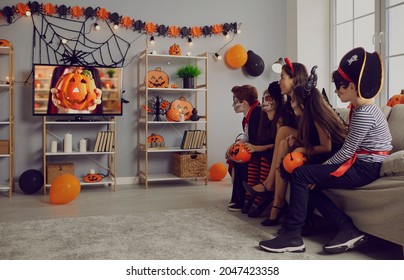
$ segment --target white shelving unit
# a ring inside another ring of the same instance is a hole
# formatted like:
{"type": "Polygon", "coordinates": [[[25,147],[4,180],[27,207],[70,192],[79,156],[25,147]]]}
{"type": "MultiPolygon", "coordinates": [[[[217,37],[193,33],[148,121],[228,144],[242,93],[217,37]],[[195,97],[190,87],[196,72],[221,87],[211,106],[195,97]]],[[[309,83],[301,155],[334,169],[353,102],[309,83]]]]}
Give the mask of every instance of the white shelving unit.
{"type": "MultiPolygon", "coordinates": [[[[47,189],[52,185],[46,181],[47,175],[47,163],[62,162],[73,161],[73,163],[79,163],[85,160],[90,160],[92,165],[96,164],[100,168],[107,172],[107,176],[99,182],[89,183],[80,180],[82,185],[107,185],[112,186],[113,190],[116,191],[116,118],[113,116],[105,120],[92,119],[88,121],[65,121],[55,120],[50,117],[45,116],[43,119],[43,151],[44,173],[44,194],[47,194],[47,189]],[[112,137],[113,145],[113,151],[107,152],[93,152],[97,134],[101,130],[108,130],[114,132],[112,137]],[[61,145],[63,136],[66,132],[71,132],[73,136],[73,150],[70,154],[63,152],[63,147],[60,145],[57,152],[51,152],[49,148],[52,140],[57,140],[61,145]],[[74,137],[75,134],[83,135],[83,131],[87,132],[91,143],[88,151],[84,152],[79,152],[79,148],[74,143],[78,143],[79,139],[74,137]]],[[[88,173],[90,168],[83,168],[77,171],[75,165],[75,175],[80,179],[80,174],[88,173]]]]}
{"type": "Polygon", "coordinates": [[[196,56],[180,56],[160,54],[151,54],[149,50],[145,50],[138,54],[137,68],[138,92],[138,174],[140,182],[145,184],[146,190],[150,182],[198,179],[202,179],[207,185],[207,176],[194,178],[183,178],[171,174],[171,165],[172,153],[179,152],[199,152],[207,155],[208,148],[207,137],[208,118],[207,114],[208,94],[208,62],[207,53],[196,56]],[[170,102],[177,100],[182,96],[196,108],[200,117],[199,121],[193,121],[189,120],[181,122],[169,121],[162,116],[163,121],[154,121],[154,116],[149,114],[144,110],[142,110],[142,106],[148,106],[149,99],[158,96],[170,102]],[[188,64],[197,65],[202,71],[202,75],[196,79],[196,86],[194,89],[182,88],[182,81],[175,79],[175,73],[178,68],[188,64]],[[184,131],[191,129],[204,130],[206,134],[204,146],[200,149],[181,149],[180,146],[184,131]],[[147,72],[158,67],[169,75],[170,82],[170,86],[166,88],[149,88],[145,82],[145,77],[147,72]],[[147,138],[153,133],[157,133],[163,136],[166,144],[164,147],[148,147],[147,138]],[[177,88],[170,87],[174,82],[177,86],[177,88]]]}
{"type": "Polygon", "coordinates": [[[2,146],[2,148],[8,150],[4,152],[0,153],[0,191],[8,191],[8,196],[12,197],[14,174],[14,49],[10,43],[10,46],[4,47],[0,47],[0,69],[0,112],[0,139],[2,146]]]}

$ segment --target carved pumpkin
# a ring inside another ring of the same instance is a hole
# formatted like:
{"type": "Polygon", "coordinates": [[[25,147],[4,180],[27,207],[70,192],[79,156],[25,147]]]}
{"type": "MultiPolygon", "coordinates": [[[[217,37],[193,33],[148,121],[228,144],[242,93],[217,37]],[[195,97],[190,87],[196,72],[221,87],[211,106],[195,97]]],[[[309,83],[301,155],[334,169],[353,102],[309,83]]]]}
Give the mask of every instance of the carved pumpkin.
{"type": "Polygon", "coordinates": [[[238,163],[244,163],[248,162],[251,158],[251,153],[249,153],[247,149],[244,147],[244,143],[240,141],[236,141],[231,147],[229,152],[232,160],[238,163]]]}
{"type": "Polygon", "coordinates": [[[303,165],[307,160],[307,159],[306,155],[300,152],[291,152],[286,155],[283,160],[283,166],[286,171],[290,173],[292,173],[294,169],[303,165]]]}
{"type": "Polygon", "coordinates": [[[163,70],[162,72],[160,67],[158,67],[153,70],[148,71],[145,82],[149,88],[168,88],[169,82],[169,78],[167,74],[163,70]]]}
{"type": "Polygon", "coordinates": [[[174,100],[171,104],[170,108],[166,113],[166,118],[170,121],[175,121],[179,122],[181,119],[181,114],[184,114],[184,120],[189,120],[192,115],[193,106],[190,102],[186,100],[186,98],[182,96],[179,100],[174,100]]]}
{"type": "Polygon", "coordinates": [[[402,92],[401,93],[393,96],[389,99],[386,105],[390,107],[393,107],[398,104],[404,104],[404,89],[400,91],[402,92]]]}
{"type": "Polygon", "coordinates": [[[95,83],[89,71],[84,71],[81,73],[77,70],[71,73],[67,73],[60,77],[55,87],[58,89],[60,96],[61,106],[71,109],[78,110],[86,110],[92,102],[96,99],[96,95],[95,91],[96,87],[95,83]]]}
{"type": "Polygon", "coordinates": [[[6,47],[10,46],[10,45],[9,41],[4,39],[0,39],[0,46],[2,47],[6,47]]]}
{"type": "Polygon", "coordinates": [[[153,133],[151,135],[147,137],[147,143],[163,143],[164,141],[164,139],[161,135],[153,133]]]}
{"type": "Polygon", "coordinates": [[[102,180],[102,176],[99,174],[92,174],[90,173],[88,174],[83,177],[83,181],[87,183],[91,183],[98,182],[102,180]]]}
{"type": "Polygon", "coordinates": [[[179,45],[175,44],[174,44],[170,46],[169,50],[169,54],[172,55],[181,55],[181,49],[179,45]]]}
{"type": "Polygon", "coordinates": [[[103,82],[102,85],[104,88],[110,89],[114,87],[114,85],[112,81],[111,80],[107,80],[103,82]]]}

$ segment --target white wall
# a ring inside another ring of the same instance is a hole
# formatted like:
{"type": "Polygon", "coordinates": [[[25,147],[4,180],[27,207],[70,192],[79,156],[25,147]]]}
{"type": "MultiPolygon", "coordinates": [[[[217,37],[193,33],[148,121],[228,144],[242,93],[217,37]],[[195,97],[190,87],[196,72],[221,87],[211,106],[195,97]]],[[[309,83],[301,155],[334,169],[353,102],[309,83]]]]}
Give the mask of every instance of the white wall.
{"type": "Polygon", "coordinates": [[[330,82],[331,78],[330,67],[330,50],[329,17],[329,1],[319,0],[287,0],[287,17],[288,21],[287,28],[287,46],[288,54],[292,60],[302,63],[306,66],[309,72],[314,65],[318,65],[317,73],[318,75],[318,89],[325,88],[329,97],[335,95],[330,90],[330,82]]]}
{"type": "MultiPolygon", "coordinates": [[[[286,2],[277,0],[227,0],[217,1],[213,0],[197,1],[183,0],[169,1],[163,0],[143,1],[124,0],[120,1],[100,0],[96,1],[62,0],[52,0],[52,4],[64,4],[68,6],[103,7],[110,11],[147,22],[151,21],[160,24],[185,26],[206,25],[228,22],[241,22],[242,34],[236,36],[232,42],[225,46],[228,41],[221,36],[194,40],[195,44],[192,48],[188,48],[184,39],[175,39],[156,37],[155,49],[159,52],[167,52],[169,46],[176,41],[185,51],[190,50],[194,54],[201,53],[206,51],[212,54],[224,47],[220,54],[224,55],[226,50],[235,44],[241,44],[248,50],[252,50],[263,58],[266,68],[263,74],[256,78],[247,75],[240,69],[229,69],[223,62],[216,62],[211,56],[209,63],[209,165],[215,162],[224,162],[224,151],[241,130],[241,115],[235,115],[232,109],[232,96],[230,90],[234,85],[253,84],[262,93],[270,82],[278,79],[278,75],[271,71],[270,66],[277,58],[286,56],[286,2]]],[[[30,84],[24,84],[31,70],[32,21],[28,18],[22,18],[10,25],[0,27],[0,37],[9,40],[15,48],[15,77],[17,82],[15,89],[15,142],[16,158],[15,169],[16,177],[29,168],[42,169],[42,118],[32,116],[31,103],[32,90],[30,84]]],[[[135,60],[124,68],[124,81],[125,97],[131,102],[124,109],[124,115],[118,118],[118,177],[135,177],[137,169],[136,150],[137,141],[136,106],[136,95],[135,88],[136,82],[135,60]]],[[[119,35],[130,41],[134,41],[128,55],[127,62],[146,46],[146,36],[141,36],[138,40],[139,33],[129,30],[119,30],[119,35]]],[[[1,0],[1,7],[16,5],[21,0],[1,0]]]]}

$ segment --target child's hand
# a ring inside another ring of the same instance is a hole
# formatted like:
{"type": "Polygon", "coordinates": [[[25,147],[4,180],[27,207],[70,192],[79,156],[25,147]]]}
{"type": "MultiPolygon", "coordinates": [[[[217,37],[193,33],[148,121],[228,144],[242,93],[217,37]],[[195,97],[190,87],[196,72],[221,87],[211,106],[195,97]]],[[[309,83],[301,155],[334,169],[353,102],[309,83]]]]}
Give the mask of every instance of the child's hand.
{"type": "Polygon", "coordinates": [[[101,104],[102,100],[101,102],[102,91],[100,89],[96,88],[95,88],[94,92],[96,93],[96,99],[95,99],[91,102],[87,108],[88,111],[93,111],[96,107],[97,105],[101,104]]]}
{"type": "Polygon", "coordinates": [[[256,151],[256,147],[253,145],[249,143],[245,143],[244,146],[249,153],[254,153],[256,151]]]}
{"type": "Polygon", "coordinates": [[[287,141],[289,147],[293,147],[294,146],[296,141],[296,137],[292,135],[290,135],[286,137],[286,141],[287,141]]]}

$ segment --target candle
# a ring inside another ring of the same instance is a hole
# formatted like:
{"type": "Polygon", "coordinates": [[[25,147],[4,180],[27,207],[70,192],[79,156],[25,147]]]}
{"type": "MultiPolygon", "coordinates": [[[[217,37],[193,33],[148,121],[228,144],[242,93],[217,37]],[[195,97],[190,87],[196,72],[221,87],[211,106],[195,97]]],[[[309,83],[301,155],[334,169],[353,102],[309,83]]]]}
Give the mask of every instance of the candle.
{"type": "Polygon", "coordinates": [[[71,153],[72,151],[72,134],[68,133],[66,133],[64,137],[64,152],[67,153],[71,153]]]}
{"type": "Polygon", "coordinates": [[[81,139],[79,143],[79,151],[82,152],[86,152],[87,150],[87,143],[86,139],[81,139]]]}
{"type": "Polygon", "coordinates": [[[52,153],[56,153],[57,151],[57,141],[52,141],[51,144],[51,151],[52,153]]]}

